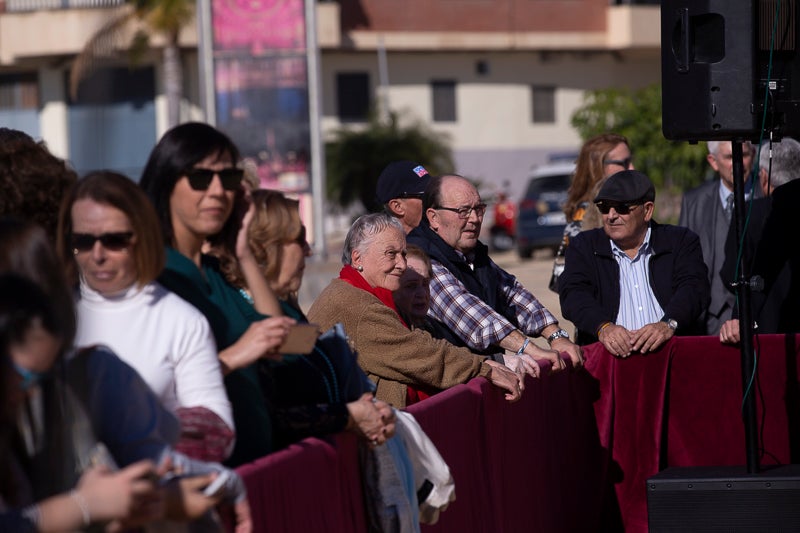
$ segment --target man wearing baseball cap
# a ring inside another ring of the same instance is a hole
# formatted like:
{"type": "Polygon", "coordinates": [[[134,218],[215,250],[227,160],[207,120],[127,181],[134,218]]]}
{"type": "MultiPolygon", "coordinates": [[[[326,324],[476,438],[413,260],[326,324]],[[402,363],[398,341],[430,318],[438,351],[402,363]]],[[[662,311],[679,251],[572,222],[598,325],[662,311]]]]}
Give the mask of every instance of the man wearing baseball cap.
{"type": "Polygon", "coordinates": [[[573,239],[566,253],[566,267],[559,280],[559,294],[563,316],[575,324],[578,330],[577,340],[580,345],[600,340],[609,352],[619,357],[627,357],[635,352],[645,353],[657,350],[675,334],[703,334],[702,317],[710,300],[710,288],[699,239],[695,233],[684,227],[659,224],[653,220],[655,189],[647,175],[635,170],[625,170],[609,177],[594,200],[602,215],[603,227],[583,232],[573,239]]]}
{"type": "Polygon", "coordinates": [[[376,194],[378,202],[383,205],[386,212],[400,220],[406,233],[419,225],[422,215],[422,199],[424,191],[430,179],[428,171],[420,164],[406,160],[390,162],[380,174],[376,188],[376,194]]]}

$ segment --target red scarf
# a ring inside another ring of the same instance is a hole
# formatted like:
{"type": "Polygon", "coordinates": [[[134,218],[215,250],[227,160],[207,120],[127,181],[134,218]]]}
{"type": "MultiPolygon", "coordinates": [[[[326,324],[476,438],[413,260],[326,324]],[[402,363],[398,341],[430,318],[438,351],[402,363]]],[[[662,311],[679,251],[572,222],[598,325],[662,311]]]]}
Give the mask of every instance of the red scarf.
{"type": "MultiPolygon", "coordinates": [[[[384,304],[394,311],[399,321],[408,329],[408,326],[399,314],[393,299],[392,292],[387,289],[378,287],[372,287],[360,273],[356,269],[349,265],[344,265],[340,271],[339,278],[357,288],[364,290],[377,298],[384,304]]],[[[409,406],[431,396],[422,391],[407,385],[407,402],[409,406]]]]}
{"type": "Polygon", "coordinates": [[[392,292],[387,289],[378,287],[372,287],[360,273],[356,269],[349,265],[345,265],[341,270],[339,276],[344,281],[355,287],[367,291],[378,299],[384,304],[394,311],[398,318],[405,327],[408,328],[407,324],[400,316],[398,312],[393,299],[392,292]]]}

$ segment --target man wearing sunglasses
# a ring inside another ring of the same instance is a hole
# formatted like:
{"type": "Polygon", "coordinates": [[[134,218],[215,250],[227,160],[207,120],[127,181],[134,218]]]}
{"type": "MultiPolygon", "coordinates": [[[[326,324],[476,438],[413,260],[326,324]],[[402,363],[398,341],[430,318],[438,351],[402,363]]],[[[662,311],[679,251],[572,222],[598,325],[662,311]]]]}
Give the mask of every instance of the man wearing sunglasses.
{"type": "Polygon", "coordinates": [[[399,219],[402,224],[406,234],[419,225],[422,215],[422,196],[430,178],[428,171],[420,164],[406,160],[390,162],[380,174],[376,188],[376,196],[379,203],[383,205],[385,211],[392,216],[399,219]]]}
{"type": "Polygon", "coordinates": [[[583,232],[574,238],[567,249],[565,269],[559,279],[559,293],[563,316],[577,325],[577,344],[587,344],[600,340],[609,352],[619,357],[627,357],[635,352],[647,353],[658,349],[675,334],[698,334],[702,328],[702,317],[709,301],[709,283],[698,236],[688,228],[659,224],[653,220],[655,189],[648,177],[639,171],[626,170],[609,177],[594,200],[602,215],[603,227],[583,232]]]}

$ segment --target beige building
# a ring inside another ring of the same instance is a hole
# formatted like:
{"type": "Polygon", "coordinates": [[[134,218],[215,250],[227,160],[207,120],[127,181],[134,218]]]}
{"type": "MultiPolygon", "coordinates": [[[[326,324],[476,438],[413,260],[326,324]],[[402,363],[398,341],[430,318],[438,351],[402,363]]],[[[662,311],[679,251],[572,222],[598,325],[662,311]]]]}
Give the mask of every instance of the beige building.
{"type": "MultiPolygon", "coordinates": [[[[381,104],[409,119],[420,120],[451,138],[458,172],[495,184],[509,181],[513,193],[520,192],[528,169],[556,153],[576,152],[580,140],[570,125],[570,117],[587,90],[611,86],[640,86],[660,80],[660,14],[657,1],[619,3],[607,0],[404,0],[342,0],[316,3],[318,45],[321,53],[322,135],[344,123],[358,128],[369,106],[381,104]]],[[[142,68],[131,70],[121,59],[97,74],[76,103],[71,100],[65,85],[71,61],[89,36],[120,8],[118,0],[0,0],[0,125],[21,129],[45,140],[56,154],[71,160],[79,171],[100,167],[113,168],[137,177],[152,145],[167,127],[159,51],[155,49],[142,68]]],[[[202,119],[196,31],[192,25],[180,37],[185,69],[183,119],[202,119]]]]}

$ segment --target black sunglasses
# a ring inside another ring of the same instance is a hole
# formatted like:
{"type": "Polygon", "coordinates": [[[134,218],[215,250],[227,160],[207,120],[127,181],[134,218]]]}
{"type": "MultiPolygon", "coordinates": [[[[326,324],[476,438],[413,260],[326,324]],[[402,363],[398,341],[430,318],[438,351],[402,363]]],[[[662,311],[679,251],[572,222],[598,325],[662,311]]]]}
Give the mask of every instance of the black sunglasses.
{"type": "Polygon", "coordinates": [[[599,210],[603,214],[608,214],[613,207],[617,214],[624,215],[628,214],[641,204],[618,203],[614,202],[603,202],[601,201],[596,204],[599,210]]]}
{"type": "Polygon", "coordinates": [[[223,189],[231,191],[239,189],[245,170],[233,167],[218,170],[214,170],[203,168],[194,168],[190,169],[185,172],[190,186],[193,190],[203,191],[208,189],[215,175],[219,176],[223,189]]]}
{"type": "Polygon", "coordinates": [[[616,160],[608,159],[603,161],[603,165],[618,165],[623,167],[629,170],[632,163],[632,159],[633,158],[629,157],[622,160],[616,160]]]}
{"type": "Polygon", "coordinates": [[[110,251],[120,251],[129,247],[134,234],[131,232],[111,232],[98,235],[80,233],[73,233],[71,236],[71,244],[74,253],[85,252],[90,251],[98,240],[104,248],[110,251]]]}

